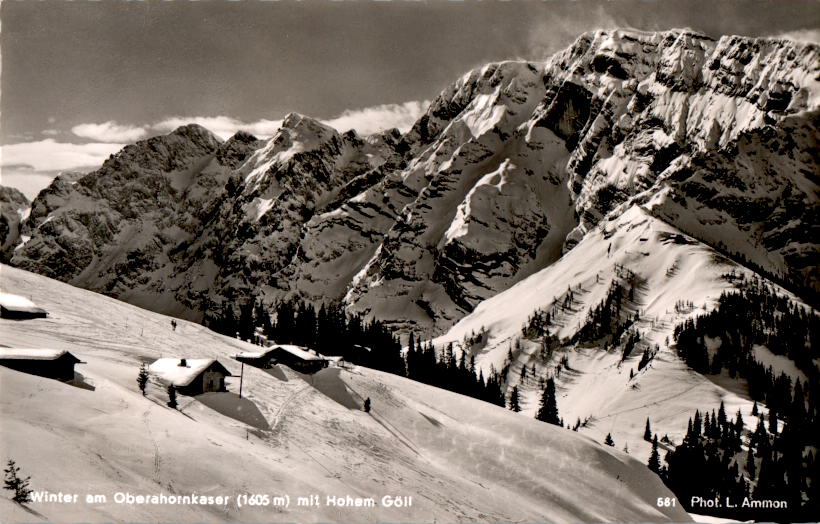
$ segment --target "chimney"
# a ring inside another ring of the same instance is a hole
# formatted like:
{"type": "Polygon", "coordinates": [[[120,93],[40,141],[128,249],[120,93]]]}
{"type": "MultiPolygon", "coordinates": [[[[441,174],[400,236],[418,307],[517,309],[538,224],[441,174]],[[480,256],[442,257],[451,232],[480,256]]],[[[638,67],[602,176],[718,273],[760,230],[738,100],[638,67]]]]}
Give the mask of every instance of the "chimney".
{"type": "Polygon", "coordinates": [[[186,359],[182,358],[180,361],[179,366],[182,367],[187,367],[187,364],[186,359]]]}

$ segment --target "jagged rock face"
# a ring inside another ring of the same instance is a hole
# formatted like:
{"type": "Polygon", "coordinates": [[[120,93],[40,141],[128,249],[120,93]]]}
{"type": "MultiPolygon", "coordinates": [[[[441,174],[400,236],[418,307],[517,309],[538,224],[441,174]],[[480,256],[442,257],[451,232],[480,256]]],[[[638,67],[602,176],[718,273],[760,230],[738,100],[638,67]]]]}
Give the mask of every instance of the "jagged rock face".
{"type": "MultiPolygon", "coordinates": [[[[329,261],[339,265],[337,248],[320,246],[323,227],[318,232],[314,226],[322,221],[322,209],[343,205],[357,186],[369,186],[384,176],[380,169],[398,158],[389,145],[397,143],[394,135],[363,140],[354,133],[340,134],[335,130],[304,116],[293,114],[286,118],[280,130],[234,172],[226,198],[222,200],[216,214],[196,240],[180,250],[181,268],[178,272],[186,279],[192,274],[212,272],[212,278],[198,287],[199,292],[217,291],[218,295],[230,299],[261,295],[271,301],[285,294],[301,293],[314,298],[326,298],[333,295],[322,285],[302,289],[293,283],[315,281],[324,273],[311,271],[304,267],[329,261]]],[[[196,305],[201,296],[193,294],[186,298],[196,305]]],[[[321,283],[331,287],[336,281],[326,278],[321,283]]]]}
{"type": "Polygon", "coordinates": [[[240,133],[223,144],[196,125],[127,148],[96,171],[73,182],[58,178],[34,203],[23,233],[32,237],[15,253],[14,264],[158,310],[199,319],[205,309],[259,295],[268,302],[296,294],[311,300],[344,299],[352,311],[364,312],[405,329],[440,332],[485,300],[557,260],[608,215],[634,204],[711,245],[735,252],[773,273],[797,276],[817,289],[817,174],[818,47],[786,41],[727,37],[716,40],[689,32],[600,31],[582,35],[573,45],[543,63],[503,62],[473,70],[445,89],[406,135],[394,130],[367,137],[338,132],[307,117],[290,114],[277,134],[265,142],[240,133]]]}
{"type": "Polygon", "coordinates": [[[10,187],[0,186],[0,261],[6,263],[10,258],[15,246],[19,243],[20,237],[21,222],[25,219],[29,211],[30,203],[23,193],[16,189],[10,187]]]}
{"type": "Polygon", "coordinates": [[[817,288],[816,232],[817,186],[816,128],[818,48],[786,41],[726,37],[718,41],[688,32],[645,33],[629,31],[598,32],[582,36],[573,46],[543,64],[496,64],[474,71],[445,91],[408,135],[408,144],[431,144],[424,168],[427,184],[401,216],[348,296],[354,310],[393,311],[394,319],[420,308],[426,313],[404,317],[437,329],[472,309],[476,304],[558,258],[557,242],[567,251],[605,216],[629,199],[645,204],[653,213],[726,252],[739,254],[772,273],[800,276],[817,288]]]}
{"type": "Polygon", "coordinates": [[[742,256],[770,272],[800,279],[817,288],[816,243],[810,240],[817,211],[817,76],[820,71],[818,47],[786,41],[725,37],[716,42],[702,36],[684,32],[652,33],[601,32],[582,38],[559,59],[563,83],[557,92],[568,91],[573,102],[558,103],[558,107],[594,107],[599,109],[581,115],[570,136],[550,109],[557,104],[545,100],[542,123],[566,139],[573,152],[569,166],[571,186],[581,224],[569,237],[567,247],[571,247],[614,206],[637,194],[656,214],[709,243],[742,256]]]}
{"type": "Polygon", "coordinates": [[[148,307],[157,306],[169,312],[181,312],[171,293],[160,284],[174,255],[172,249],[185,239],[196,236],[211,207],[220,200],[232,167],[230,154],[223,156],[222,164],[216,157],[223,151],[236,155],[254,145],[255,140],[237,136],[223,144],[215,135],[197,125],[188,125],[164,136],[156,137],[128,146],[108,159],[99,170],[85,175],[60,176],[38,196],[23,227],[23,234],[32,237],[18,248],[11,262],[17,266],[97,291],[104,292],[148,307]]]}

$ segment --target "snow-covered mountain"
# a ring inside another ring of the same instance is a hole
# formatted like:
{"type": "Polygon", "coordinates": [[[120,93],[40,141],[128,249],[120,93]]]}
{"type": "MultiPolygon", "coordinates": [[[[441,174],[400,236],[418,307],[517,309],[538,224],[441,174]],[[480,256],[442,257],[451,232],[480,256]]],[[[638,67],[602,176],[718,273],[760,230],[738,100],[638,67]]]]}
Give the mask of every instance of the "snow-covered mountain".
{"type": "Polygon", "coordinates": [[[47,347],[68,350],[84,362],[75,369],[82,375],[82,388],[0,367],[0,453],[16,461],[36,492],[80,494],[79,503],[31,502],[28,511],[2,495],[0,505],[4,522],[150,521],[155,522],[380,522],[384,521],[683,522],[691,519],[679,508],[657,508],[656,499],[672,495],[640,461],[575,433],[515,415],[503,408],[363,367],[329,368],[311,377],[278,366],[268,372],[245,365],[241,400],[238,396],[239,378],[229,379],[229,392],[179,398],[179,412],[166,406],[166,390],[152,378],[144,398],[135,383],[140,364],[162,356],[216,358],[238,376],[240,367],[230,356],[256,346],[216,334],[199,325],[182,321],[172,330],[170,318],[34,274],[3,265],[3,291],[28,297],[49,311],[49,318],[22,322],[0,319],[3,343],[18,347],[47,347]],[[116,502],[115,494],[180,496],[230,496],[224,505],[133,504],[116,502]],[[375,507],[338,507],[327,503],[327,497],[375,499],[375,507]],[[266,494],[270,504],[236,506],[239,494],[266,494]],[[412,506],[386,507],[381,498],[412,497],[412,506]],[[296,497],[319,496],[317,505],[298,506],[296,497]],[[106,495],[106,502],[86,503],[85,494],[106,495]],[[289,495],[290,507],[281,507],[272,500],[289,495]],[[371,398],[371,413],[360,410],[364,398],[371,398]]]}
{"type": "MultiPolygon", "coordinates": [[[[693,410],[723,405],[753,426],[768,413],[762,403],[756,415],[746,381],[724,371],[705,376],[689,368],[677,352],[675,328],[717,308],[720,296],[760,281],[795,309],[813,317],[820,285],[818,143],[820,47],[786,40],[725,37],[716,40],[683,29],[653,33],[615,29],[584,34],[573,45],[542,62],[507,61],[478,67],[445,89],[406,135],[393,130],[363,138],[352,131],[342,133],[306,116],[291,113],[269,141],[240,133],[224,142],[196,124],[127,147],[90,175],[62,175],[36,198],[14,238],[11,265],[109,295],[154,311],[199,322],[205,314],[259,299],[268,305],[294,295],[312,303],[342,300],[349,311],[376,318],[395,328],[472,355],[485,375],[502,369],[505,388],[519,387],[524,415],[533,416],[547,377],[556,379],[560,416],[599,442],[608,434],[644,462],[651,446],[642,438],[647,417],[669,450],[682,441],[693,410]],[[595,314],[617,296],[619,307],[604,337],[595,314]]],[[[807,357],[814,369],[756,343],[750,359],[804,383],[818,375],[816,351],[807,357]]],[[[718,335],[698,339],[713,354],[724,341],[718,335]]],[[[486,511],[478,520],[506,519],[486,511]]],[[[379,376],[403,392],[400,380],[379,376]]]]}
{"type": "Polygon", "coordinates": [[[21,224],[28,216],[30,203],[23,193],[16,189],[10,187],[0,186],[0,261],[7,262],[11,257],[13,250],[21,242],[20,235],[21,224]]]}
{"type": "Polygon", "coordinates": [[[620,203],[631,201],[695,237],[811,289],[817,290],[817,172],[818,47],[782,40],[724,37],[717,41],[692,32],[599,31],[581,36],[571,47],[542,63],[501,62],[472,71],[444,90],[407,135],[391,132],[368,137],[338,132],[306,116],[290,115],[275,136],[264,142],[242,133],[224,143],[197,125],[126,147],[95,172],[71,182],[58,179],[37,198],[20,234],[27,241],[16,251],[12,264],[160,311],[195,320],[225,302],[257,295],[270,303],[282,296],[298,295],[314,301],[344,299],[352,311],[363,312],[407,329],[440,334],[483,301],[559,259],[620,203]]]}
{"type": "MultiPolygon", "coordinates": [[[[753,402],[744,384],[725,375],[704,376],[692,370],[678,358],[674,346],[674,329],[686,320],[713,310],[721,293],[755,277],[754,273],[650,214],[641,206],[633,205],[602,222],[560,260],[484,302],[434,342],[440,347],[450,343],[474,356],[483,371],[507,369],[508,388],[519,387],[522,412],[532,417],[538,409],[545,377],[554,377],[558,391],[557,400],[565,424],[585,423],[578,429],[602,442],[609,432],[618,445],[641,457],[649,457],[650,444],[643,439],[646,418],[652,419],[654,431],[680,444],[693,411],[722,403],[731,414],[739,409],[753,428],[757,419],[752,414],[753,402]],[[591,324],[590,313],[604,302],[615,283],[634,289],[618,320],[626,329],[605,347],[601,337],[584,337],[582,330],[591,324]],[[531,322],[536,313],[550,314],[549,325],[540,330],[531,322]],[[623,350],[631,334],[641,337],[626,357],[623,350]],[[650,360],[643,366],[644,351],[650,360]],[[544,342],[547,334],[553,343],[544,342]]],[[[788,358],[775,356],[764,347],[757,347],[755,357],[773,369],[805,382],[807,377],[788,358]]],[[[793,303],[808,310],[807,306],[792,296],[793,303]]]]}

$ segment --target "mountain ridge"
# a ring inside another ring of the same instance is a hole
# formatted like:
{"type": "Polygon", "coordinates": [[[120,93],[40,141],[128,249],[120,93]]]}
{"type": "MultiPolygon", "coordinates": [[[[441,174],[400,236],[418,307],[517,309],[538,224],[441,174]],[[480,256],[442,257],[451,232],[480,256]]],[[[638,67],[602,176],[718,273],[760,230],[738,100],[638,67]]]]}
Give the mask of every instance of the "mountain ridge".
{"type": "Polygon", "coordinates": [[[588,32],[544,62],[505,61],[473,69],[443,91],[407,134],[360,139],[355,133],[341,133],[303,115],[290,113],[275,136],[265,142],[240,134],[241,152],[225,164],[224,143],[199,126],[188,126],[128,147],[74,185],[58,184],[38,196],[19,233],[29,240],[15,249],[12,264],[194,320],[226,301],[247,300],[258,294],[268,304],[292,295],[312,300],[344,300],[351,311],[361,312],[403,328],[439,333],[488,298],[560,258],[617,204],[635,198],[658,216],[761,267],[817,289],[817,252],[812,235],[817,211],[816,148],[818,47],[781,40],[722,37],[716,40],[687,30],[656,32],[615,30],[588,32]],[[188,180],[213,181],[198,199],[184,199],[188,180]],[[123,218],[140,232],[125,231],[123,218]],[[785,180],[773,173],[788,170],[785,180]]]}

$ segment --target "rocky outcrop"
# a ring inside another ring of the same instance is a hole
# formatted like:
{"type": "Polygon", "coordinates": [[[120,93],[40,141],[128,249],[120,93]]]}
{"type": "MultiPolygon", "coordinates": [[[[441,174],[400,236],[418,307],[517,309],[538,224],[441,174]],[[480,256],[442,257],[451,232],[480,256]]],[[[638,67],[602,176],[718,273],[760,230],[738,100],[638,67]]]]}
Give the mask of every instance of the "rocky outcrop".
{"type": "Polygon", "coordinates": [[[20,235],[21,223],[28,216],[30,203],[23,193],[16,189],[11,187],[0,186],[0,262],[7,263],[11,257],[14,249],[22,240],[20,235]]]}

